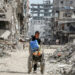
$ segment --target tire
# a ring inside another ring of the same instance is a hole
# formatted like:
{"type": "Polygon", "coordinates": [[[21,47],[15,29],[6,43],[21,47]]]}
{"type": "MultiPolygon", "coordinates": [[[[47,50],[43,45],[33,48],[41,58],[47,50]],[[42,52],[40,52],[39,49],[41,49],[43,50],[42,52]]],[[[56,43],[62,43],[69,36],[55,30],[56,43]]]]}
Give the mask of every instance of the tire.
{"type": "Polygon", "coordinates": [[[32,61],[28,62],[28,74],[29,72],[29,75],[32,70],[32,62],[30,62],[32,61]]]}
{"type": "Polygon", "coordinates": [[[44,74],[45,64],[44,62],[41,62],[40,66],[41,68],[41,74],[44,74]]]}
{"type": "Polygon", "coordinates": [[[28,61],[28,71],[29,75],[32,70],[32,61],[31,56],[29,56],[28,61]]]}

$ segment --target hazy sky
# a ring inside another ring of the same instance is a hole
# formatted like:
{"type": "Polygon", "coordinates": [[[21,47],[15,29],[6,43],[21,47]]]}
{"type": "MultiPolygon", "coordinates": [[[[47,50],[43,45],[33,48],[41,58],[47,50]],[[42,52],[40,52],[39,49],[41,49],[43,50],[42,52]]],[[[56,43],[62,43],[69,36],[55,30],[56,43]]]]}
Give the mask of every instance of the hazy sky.
{"type": "MultiPolygon", "coordinates": [[[[29,0],[31,5],[31,3],[42,3],[44,1],[42,0],[29,0]]],[[[51,1],[52,1],[53,0],[51,0],[51,1]]]]}

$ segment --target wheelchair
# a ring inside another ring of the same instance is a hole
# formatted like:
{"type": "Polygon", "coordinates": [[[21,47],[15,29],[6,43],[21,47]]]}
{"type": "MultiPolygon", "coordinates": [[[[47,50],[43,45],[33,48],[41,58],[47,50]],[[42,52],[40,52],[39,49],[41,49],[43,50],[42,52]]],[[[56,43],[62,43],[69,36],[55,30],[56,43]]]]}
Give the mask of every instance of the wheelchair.
{"type": "Polygon", "coordinates": [[[42,53],[42,54],[38,56],[39,55],[33,55],[33,53],[31,53],[28,59],[28,73],[31,73],[33,68],[34,68],[34,64],[36,63],[38,65],[37,68],[40,67],[40,71],[42,75],[44,72],[45,64],[44,53],[42,53]]]}

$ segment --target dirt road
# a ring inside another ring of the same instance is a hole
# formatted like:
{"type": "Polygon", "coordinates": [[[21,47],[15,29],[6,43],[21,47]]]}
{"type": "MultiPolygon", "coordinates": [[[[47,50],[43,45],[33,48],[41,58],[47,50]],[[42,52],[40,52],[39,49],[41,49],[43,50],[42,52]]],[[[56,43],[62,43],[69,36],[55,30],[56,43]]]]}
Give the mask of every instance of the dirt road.
{"type": "MultiPolygon", "coordinates": [[[[26,49],[22,50],[21,50],[15,49],[17,50],[10,52],[12,51],[7,50],[9,51],[6,53],[10,54],[10,55],[2,57],[1,59],[0,57],[0,75],[28,75],[27,70],[28,72],[27,66],[28,62],[27,64],[29,54],[27,49],[25,50],[26,49]]],[[[54,65],[55,64],[50,64],[48,60],[47,61],[48,55],[49,55],[53,53],[56,49],[45,49],[43,48],[45,56],[45,70],[44,75],[50,75],[50,71],[52,73],[53,71],[57,66],[56,64],[54,65]]],[[[39,67],[36,74],[32,72],[30,75],[41,75],[39,67]]],[[[56,75],[55,73],[54,75],[56,75]]],[[[52,75],[53,75],[54,74],[52,74],[52,75]]]]}

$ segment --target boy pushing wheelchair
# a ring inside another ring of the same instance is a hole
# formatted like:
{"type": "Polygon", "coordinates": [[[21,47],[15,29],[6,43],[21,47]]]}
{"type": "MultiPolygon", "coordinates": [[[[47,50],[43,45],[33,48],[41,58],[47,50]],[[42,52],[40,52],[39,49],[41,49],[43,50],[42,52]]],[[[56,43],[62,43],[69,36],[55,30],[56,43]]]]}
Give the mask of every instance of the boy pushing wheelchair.
{"type": "Polygon", "coordinates": [[[39,34],[40,34],[37,30],[35,33],[35,36],[32,36],[32,38],[30,42],[30,46],[29,49],[30,47],[29,52],[30,54],[28,60],[28,72],[29,74],[32,70],[33,67],[34,72],[36,72],[38,65],[39,62],[40,64],[41,72],[43,75],[44,71],[44,65],[45,67],[44,59],[44,55],[42,51],[41,50],[41,40],[39,38],[39,34]]]}

